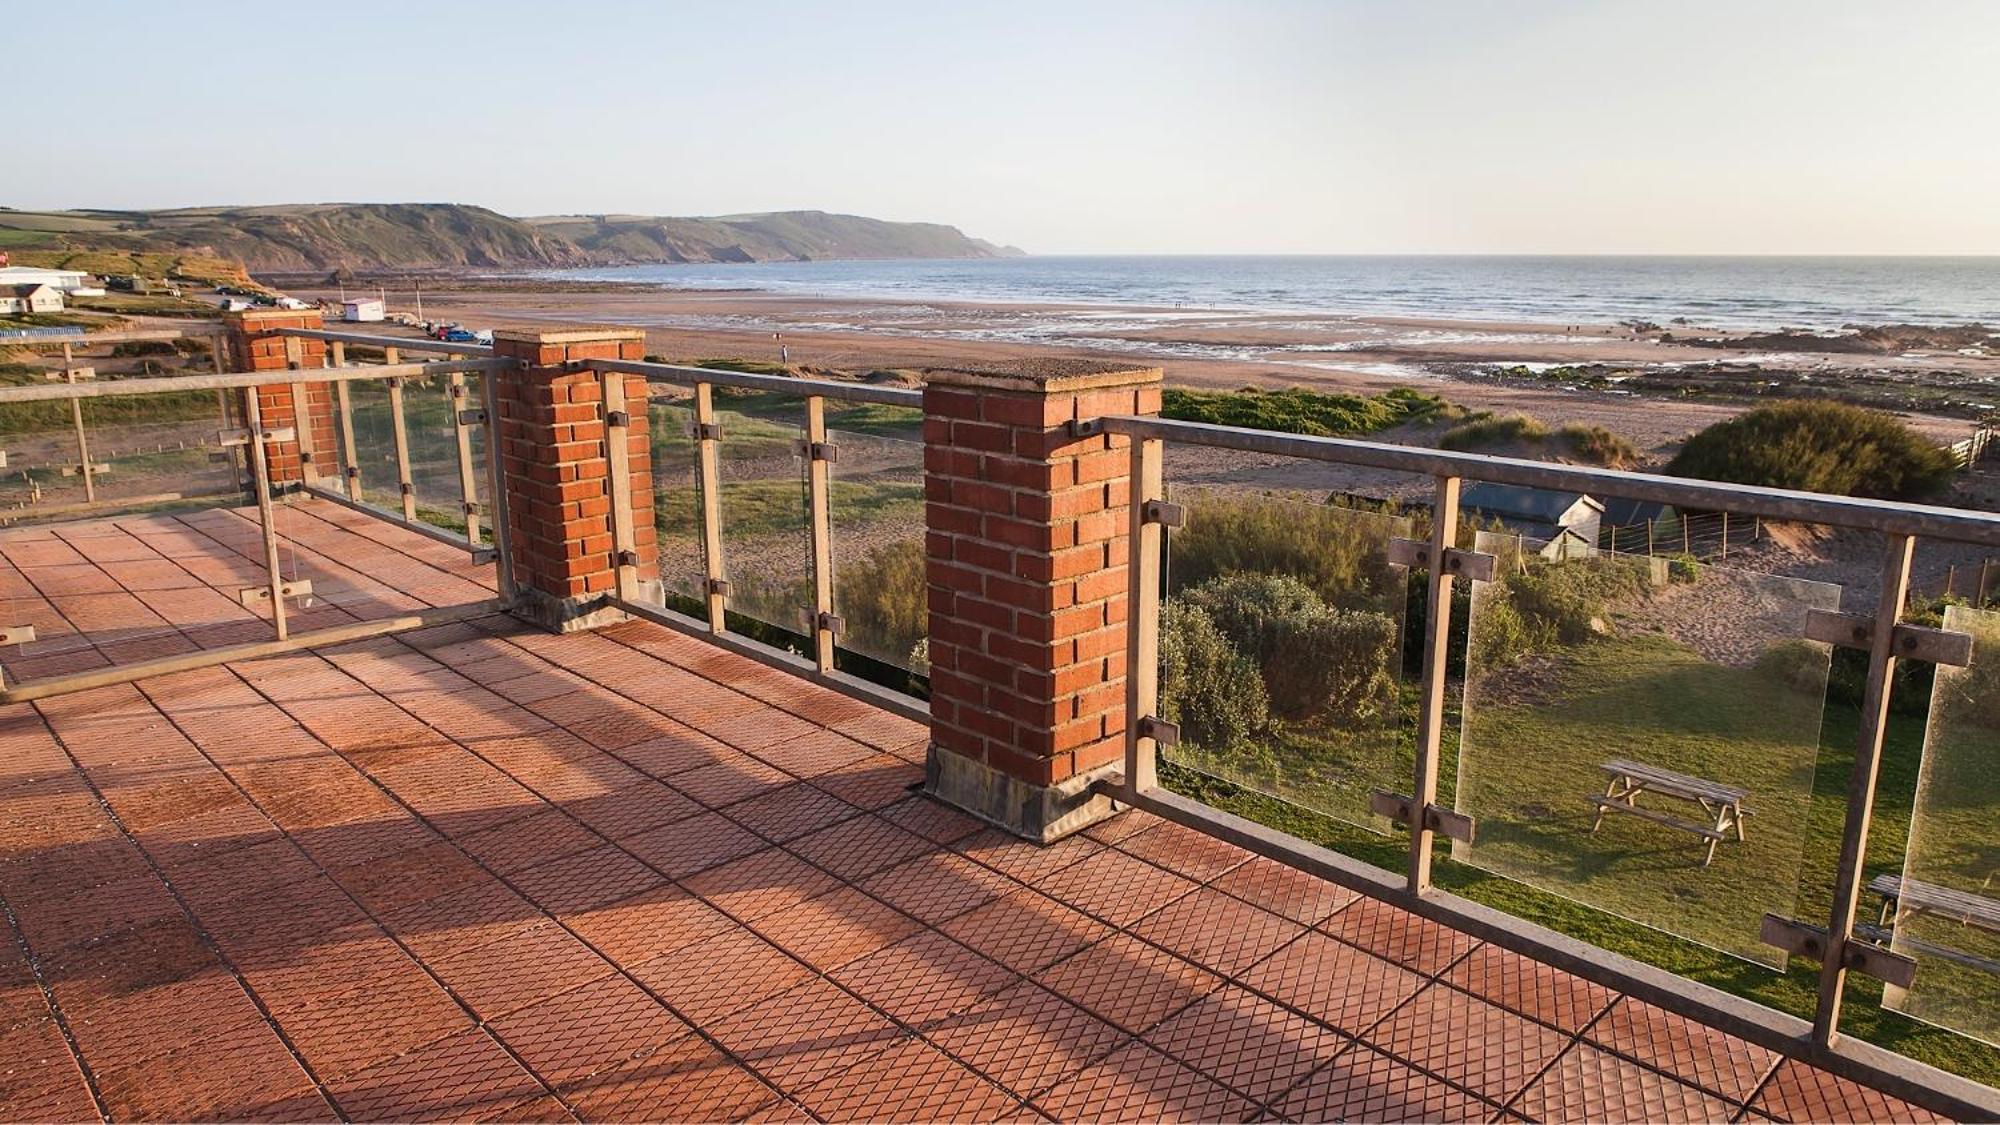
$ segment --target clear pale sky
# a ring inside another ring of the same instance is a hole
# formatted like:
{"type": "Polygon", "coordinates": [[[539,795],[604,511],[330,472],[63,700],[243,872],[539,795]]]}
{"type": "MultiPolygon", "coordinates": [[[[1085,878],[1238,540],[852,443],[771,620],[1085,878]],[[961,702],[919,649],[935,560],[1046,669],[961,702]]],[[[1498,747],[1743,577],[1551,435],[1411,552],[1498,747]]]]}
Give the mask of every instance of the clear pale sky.
{"type": "Polygon", "coordinates": [[[47,83],[48,95],[13,99],[0,156],[0,202],[19,207],[139,207],[319,201],[456,201],[518,215],[564,212],[703,214],[805,208],[944,222],[1039,253],[2000,253],[2000,3],[1993,0],[1823,0],[1234,2],[772,3],[425,2],[228,5],[104,1],[12,4],[0,28],[16,90],[47,83]]]}

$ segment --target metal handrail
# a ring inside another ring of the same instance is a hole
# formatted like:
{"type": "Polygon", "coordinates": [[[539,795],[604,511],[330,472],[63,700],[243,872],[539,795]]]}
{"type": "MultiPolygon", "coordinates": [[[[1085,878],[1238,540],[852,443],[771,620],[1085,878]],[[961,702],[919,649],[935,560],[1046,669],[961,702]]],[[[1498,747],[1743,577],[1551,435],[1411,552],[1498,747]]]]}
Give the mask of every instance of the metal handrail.
{"type": "Polygon", "coordinates": [[[638,375],[654,381],[692,387],[705,384],[849,401],[921,408],[923,399],[921,390],[812,378],[762,374],[640,361],[589,359],[581,362],[586,369],[601,373],[611,372],[638,375]]]}
{"type": "Polygon", "coordinates": [[[1316,437],[1118,414],[1072,423],[1075,436],[1122,435],[1130,441],[1129,557],[1125,759],[1122,777],[1097,783],[1100,792],[1335,879],[1355,889],[1451,922],[1577,972],[1809,1060],[1844,1068],[1931,1106],[1981,1117],[2000,1105],[2000,1095],[1917,1063],[1843,1041],[1839,1031],[1842,995],[1850,971],[1904,984],[1915,963],[1857,934],[1855,922],[1896,664],[1901,659],[1954,660],[1952,638],[1902,622],[1917,536],[2000,546],[2000,514],[1617,471],[1338,438],[1316,437]],[[1817,1012],[1811,1024],[1746,1017],[1740,1005],[1695,989],[1680,995],[1621,957],[1488,910],[1475,910],[1432,887],[1431,862],[1437,835],[1471,839],[1470,819],[1437,804],[1453,580],[1492,561],[1457,548],[1461,486],[1469,480],[1642,499],[1680,507],[1833,525],[1880,533],[1884,548],[1879,595],[1872,616],[1827,614],[1808,634],[1869,652],[1859,734],[1829,915],[1824,927],[1768,914],[1763,921],[1764,941],[1821,962],[1817,1012]],[[1163,455],[1166,440],[1426,475],[1436,484],[1428,542],[1397,541],[1405,562],[1429,573],[1411,793],[1376,792],[1370,806],[1409,828],[1407,868],[1401,877],[1351,861],[1333,864],[1283,833],[1248,829],[1235,818],[1159,788],[1155,769],[1161,736],[1172,728],[1160,720],[1157,677],[1162,569],[1163,455]]]}
{"type": "Polygon", "coordinates": [[[69,400],[73,399],[148,395],[187,390],[223,390],[256,387],[396,378],[419,378],[436,374],[492,372],[511,368],[512,360],[480,359],[356,367],[310,368],[277,371],[218,374],[13,386],[0,386],[0,403],[69,400]]]}
{"type": "Polygon", "coordinates": [[[349,345],[441,354],[490,357],[494,354],[493,346],[473,343],[454,343],[427,337],[409,337],[383,336],[318,329],[283,328],[275,330],[277,335],[301,339],[309,339],[349,345]]]}
{"type": "Polygon", "coordinates": [[[1584,492],[1667,504],[1687,509],[1724,511],[1776,520],[1820,523],[1851,528],[2000,546],[2000,514],[1945,507],[1736,484],[1357,440],[1292,434],[1141,416],[1107,416],[1077,423],[1079,436],[1108,433],[1143,439],[1170,439],[1203,445],[1433,476],[1452,476],[1495,483],[1584,492]]]}

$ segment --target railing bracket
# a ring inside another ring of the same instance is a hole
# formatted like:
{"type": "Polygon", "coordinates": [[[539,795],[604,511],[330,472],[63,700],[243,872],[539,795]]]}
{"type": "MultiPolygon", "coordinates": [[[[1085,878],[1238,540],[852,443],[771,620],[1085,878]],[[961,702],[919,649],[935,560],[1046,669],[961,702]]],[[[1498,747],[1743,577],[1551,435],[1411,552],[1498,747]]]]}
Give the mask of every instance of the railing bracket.
{"type": "Polygon", "coordinates": [[[630,567],[638,565],[639,559],[636,551],[630,550],[623,550],[616,553],[614,557],[614,565],[621,567],[630,567]]]}
{"type": "Polygon", "coordinates": [[[484,425],[488,419],[485,409],[475,408],[469,408],[458,411],[456,417],[459,425],[484,425]]]}
{"type": "MultiPolygon", "coordinates": [[[[1482,582],[1492,582],[1496,564],[1494,555],[1454,548],[1445,550],[1445,570],[1452,575],[1482,582]]],[[[1400,537],[1389,539],[1385,552],[1389,563],[1413,569],[1429,569],[1431,546],[1428,542],[1400,537]]]]}
{"type": "MultiPolygon", "coordinates": [[[[1972,638],[1970,634],[1898,622],[1893,628],[1892,653],[1898,658],[1961,667],[1969,665],[1972,655],[1972,638]]],[[[1873,616],[1814,609],[1808,611],[1805,632],[1806,639],[1865,651],[1871,646],[1876,620],[1873,616]]]]}
{"type": "Polygon", "coordinates": [[[837,637],[845,633],[845,621],[843,616],[830,612],[821,612],[815,615],[813,623],[816,630],[822,630],[830,633],[837,637]]]}
{"type": "MultiPolygon", "coordinates": [[[[1841,962],[1846,969],[1864,974],[1899,988],[1909,988],[1913,982],[1917,967],[1916,960],[1869,941],[1851,937],[1841,943],[1841,962]]],[[[1825,962],[1828,942],[1826,928],[1766,913],[1760,927],[1760,938],[1763,943],[1812,960],[1825,962]]]]}
{"type": "Polygon", "coordinates": [[[692,437],[696,440],[703,441],[720,440],[722,436],[722,425],[718,422],[697,422],[691,424],[692,437]]]}
{"type": "Polygon", "coordinates": [[[414,491],[412,482],[408,481],[401,481],[399,484],[399,493],[404,496],[409,496],[413,495],[414,491]]]}
{"type": "MultiPolygon", "coordinates": [[[[249,444],[250,432],[247,428],[239,430],[221,430],[216,433],[216,444],[224,448],[243,447],[249,444]]],[[[292,427],[272,427],[261,430],[262,439],[265,443],[293,441],[296,437],[296,429],[292,427]]]]}
{"type": "MultiPolygon", "coordinates": [[[[269,586],[246,587],[239,591],[238,598],[243,605],[253,608],[258,605],[270,603],[272,591],[269,586]]],[[[310,597],[313,591],[311,579],[298,579],[281,584],[279,591],[281,596],[289,599],[310,597]]]]}
{"type": "Polygon", "coordinates": [[[1138,721],[1136,732],[1139,737],[1153,740],[1160,748],[1171,748],[1177,745],[1180,737],[1180,728],[1177,724],[1152,716],[1145,716],[1138,721]]]}
{"type": "Polygon", "coordinates": [[[17,645],[33,642],[36,638],[35,626],[30,625],[24,625],[0,628],[0,646],[17,645]]]}
{"type": "Polygon", "coordinates": [[[730,593],[730,584],[727,579],[711,578],[705,581],[705,591],[708,595],[727,597],[730,593]]]}
{"type": "Polygon", "coordinates": [[[82,464],[74,465],[65,465],[60,468],[60,475],[64,477],[82,476],[86,470],[92,475],[103,475],[108,473],[112,467],[107,463],[91,463],[86,466],[82,464]]]}
{"type": "Polygon", "coordinates": [[[1162,500],[1148,500],[1143,504],[1142,515],[1144,523],[1157,524],[1170,529],[1180,529],[1186,526],[1186,510],[1183,505],[1162,500]]]}
{"type": "Polygon", "coordinates": [[[1101,417],[1089,419],[1073,419],[1066,423],[1069,435],[1073,439],[1080,439],[1102,435],[1106,431],[1101,417]]]}
{"type": "Polygon", "coordinates": [[[480,505],[474,502],[466,502],[462,504],[462,513],[468,517],[480,515],[481,510],[480,505]]]}
{"type": "MultiPolygon", "coordinates": [[[[1425,807],[1423,818],[1424,829],[1467,844],[1473,843],[1476,823],[1473,817],[1433,804],[1425,807]]],[[[1377,814],[1407,827],[1413,820],[1411,810],[1414,803],[1411,797],[1385,790],[1375,790],[1370,794],[1370,809],[1377,814]]]]}
{"type": "Polygon", "coordinates": [[[831,442],[810,442],[802,440],[795,443],[795,455],[810,461],[833,463],[838,462],[838,446],[831,442]]]}
{"type": "Polygon", "coordinates": [[[606,411],[605,418],[605,425],[612,427],[629,427],[631,418],[628,411],[620,410],[606,411]]]}

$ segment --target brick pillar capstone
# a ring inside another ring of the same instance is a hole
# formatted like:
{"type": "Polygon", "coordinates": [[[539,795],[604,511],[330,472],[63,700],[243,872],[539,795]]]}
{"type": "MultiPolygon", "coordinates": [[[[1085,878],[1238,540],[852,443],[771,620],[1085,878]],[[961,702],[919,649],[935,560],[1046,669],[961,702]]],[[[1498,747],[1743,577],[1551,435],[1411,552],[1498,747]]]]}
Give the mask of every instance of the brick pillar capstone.
{"type": "Polygon", "coordinates": [[[1048,360],[994,369],[928,370],[924,394],[931,727],[925,785],[931,795],[1030,839],[1049,842],[1111,814],[1112,803],[1087,791],[1092,781],[1121,765],[1124,745],[1130,451],[1123,436],[1071,437],[1070,421],[1112,414],[1156,414],[1160,408],[1162,371],[1077,360],[1048,360]]]}
{"type": "MultiPolygon", "coordinates": [[[[518,366],[495,376],[500,450],[505,479],[510,561],[517,594],[515,612],[555,631],[576,631],[624,620],[624,614],[605,603],[615,586],[618,561],[614,552],[611,514],[612,494],[602,376],[570,365],[583,359],[642,359],[645,334],[637,328],[567,326],[547,329],[496,331],[494,357],[518,361],[518,366]]],[[[636,563],[642,579],[657,571],[657,555],[646,404],[642,380],[626,376],[629,471],[636,563]]]]}
{"type": "MultiPolygon", "coordinates": [[[[336,440],[334,398],[330,383],[305,384],[303,410],[294,401],[293,386],[286,384],[261,387],[243,393],[256,393],[263,425],[268,429],[292,427],[306,439],[303,448],[298,440],[268,443],[266,449],[268,479],[276,489],[303,483],[318,483],[324,469],[331,476],[332,454],[336,440]]],[[[256,309],[226,312],[224,320],[234,372],[282,371],[291,366],[287,340],[278,330],[289,328],[323,330],[323,314],[310,310],[256,309]]],[[[299,369],[318,369],[326,366],[327,342],[313,339],[297,339],[290,351],[296,354],[299,369]]]]}

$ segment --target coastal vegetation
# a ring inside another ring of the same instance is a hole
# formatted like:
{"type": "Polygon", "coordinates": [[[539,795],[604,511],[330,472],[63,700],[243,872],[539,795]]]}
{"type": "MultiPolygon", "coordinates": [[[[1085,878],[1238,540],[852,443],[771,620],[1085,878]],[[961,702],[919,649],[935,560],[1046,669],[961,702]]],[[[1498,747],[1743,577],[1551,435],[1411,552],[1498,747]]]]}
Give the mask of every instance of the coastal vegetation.
{"type": "Polygon", "coordinates": [[[1890,414],[1834,402],[1793,402],[1762,407],[1705,429],[1690,439],[1665,469],[1671,475],[1754,485],[1888,499],[1913,499],[1932,495],[1947,486],[1956,467],[1951,455],[1890,414]]]}
{"type": "Polygon", "coordinates": [[[1639,451],[1629,440],[1603,427],[1572,422],[1553,429],[1540,421],[1520,413],[1497,415],[1481,411],[1445,432],[1439,439],[1439,447],[1449,450],[1489,449],[1530,455],[1547,454],[1566,461],[1619,469],[1630,468],[1639,462],[1639,451]]]}
{"type": "Polygon", "coordinates": [[[1314,391],[1296,387],[1273,390],[1248,387],[1235,391],[1205,391],[1171,388],[1164,391],[1163,418],[1318,436],[1341,436],[1372,433],[1408,423],[1421,423],[1453,417],[1457,410],[1441,398],[1405,388],[1395,388],[1374,396],[1314,391]]]}

